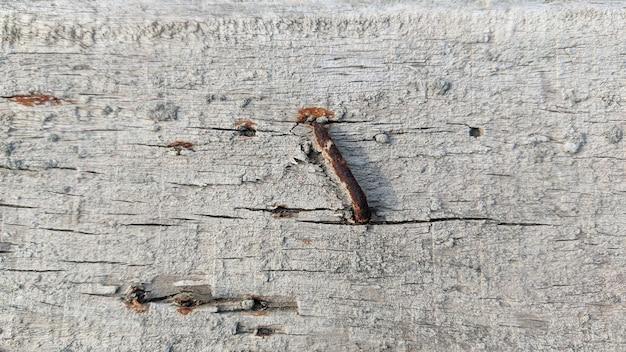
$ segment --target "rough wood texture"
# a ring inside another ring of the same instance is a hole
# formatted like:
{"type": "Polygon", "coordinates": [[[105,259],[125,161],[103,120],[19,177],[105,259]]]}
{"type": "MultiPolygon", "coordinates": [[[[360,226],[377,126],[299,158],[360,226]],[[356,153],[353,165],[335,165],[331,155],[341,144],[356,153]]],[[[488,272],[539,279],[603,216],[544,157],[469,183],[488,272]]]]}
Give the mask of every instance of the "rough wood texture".
{"type": "Polygon", "coordinates": [[[308,4],[239,2],[159,1],[14,1],[0,1],[0,150],[0,350],[5,351],[559,351],[625,351],[626,201],[624,125],[626,10],[621,2],[587,5],[575,2],[515,5],[489,2],[321,2],[308,4]],[[344,224],[350,204],[311,148],[310,129],[293,126],[299,108],[322,106],[337,112],[338,121],[330,126],[331,134],[366,193],[373,210],[372,225],[344,224]]]}

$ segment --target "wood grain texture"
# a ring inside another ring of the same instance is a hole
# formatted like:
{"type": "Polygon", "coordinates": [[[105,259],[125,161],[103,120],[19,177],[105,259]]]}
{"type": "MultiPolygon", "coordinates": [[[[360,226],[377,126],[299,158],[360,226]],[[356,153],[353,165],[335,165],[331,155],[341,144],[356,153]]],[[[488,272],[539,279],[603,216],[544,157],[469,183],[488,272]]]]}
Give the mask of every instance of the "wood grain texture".
{"type": "Polygon", "coordinates": [[[349,1],[295,2],[102,1],[0,1],[0,316],[0,351],[618,351],[626,349],[626,197],[624,124],[626,11],[623,3],[537,2],[355,2],[349,1]],[[329,131],[367,196],[373,212],[373,225],[334,224],[346,216],[350,204],[311,151],[309,128],[294,125],[299,108],[321,105],[337,113],[329,131]]]}

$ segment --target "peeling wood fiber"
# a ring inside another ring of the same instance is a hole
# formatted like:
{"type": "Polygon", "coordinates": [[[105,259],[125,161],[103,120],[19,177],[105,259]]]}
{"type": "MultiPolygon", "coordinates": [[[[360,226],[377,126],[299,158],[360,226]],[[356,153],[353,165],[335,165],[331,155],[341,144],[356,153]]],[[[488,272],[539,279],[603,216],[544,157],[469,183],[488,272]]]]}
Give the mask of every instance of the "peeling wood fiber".
{"type": "Polygon", "coordinates": [[[625,177],[626,17],[625,2],[394,1],[138,1],[0,1],[0,351],[620,351],[626,349],[626,183],[625,177]],[[294,126],[299,108],[323,107],[335,112],[329,132],[367,197],[374,220],[365,226],[342,222],[351,206],[316,158],[307,126],[294,126]]]}

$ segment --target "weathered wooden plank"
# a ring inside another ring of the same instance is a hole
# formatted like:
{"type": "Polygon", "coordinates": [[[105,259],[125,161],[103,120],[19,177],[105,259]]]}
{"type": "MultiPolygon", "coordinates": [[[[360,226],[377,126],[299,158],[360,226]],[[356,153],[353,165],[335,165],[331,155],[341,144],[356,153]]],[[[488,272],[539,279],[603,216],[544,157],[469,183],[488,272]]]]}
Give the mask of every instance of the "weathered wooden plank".
{"type": "Polygon", "coordinates": [[[48,3],[0,1],[0,149],[0,349],[8,351],[238,351],[311,350],[322,351],[397,350],[412,351],[575,350],[616,351],[624,349],[625,249],[626,200],[623,96],[626,23],[623,2],[494,4],[486,2],[344,2],[290,3],[158,1],[115,1],[82,5],[75,1],[63,0],[48,3]],[[369,225],[348,224],[350,203],[312,149],[310,128],[295,125],[298,108],[320,105],[336,112],[337,120],[330,124],[331,134],[366,194],[374,213],[369,225]]]}

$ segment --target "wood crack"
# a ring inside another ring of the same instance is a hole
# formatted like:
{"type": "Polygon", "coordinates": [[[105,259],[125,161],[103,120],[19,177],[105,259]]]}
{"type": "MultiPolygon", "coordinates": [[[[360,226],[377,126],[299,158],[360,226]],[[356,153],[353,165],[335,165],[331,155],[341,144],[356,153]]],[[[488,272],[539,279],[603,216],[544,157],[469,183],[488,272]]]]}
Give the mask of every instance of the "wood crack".
{"type": "Polygon", "coordinates": [[[19,209],[34,209],[38,208],[38,207],[15,204],[5,203],[0,203],[0,207],[12,208],[19,209]]]}
{"type": "Polygon", "coordinates": [[[278,218],[289,218],[296,217],[299,213],[306,212],[328,211],[337,212],[343,209],[322,208],[324,207],[315,208],[311,208],[289,207],[280,205],[273,208],[265,208],[243,207],[237,207],[234,209],[241,209],[256,212],[261,212],[270,213],[273,217],[278,218]]]}
{"type": "MultiPolygon", "coordinates": [[[[373,220],[368,223],[371,225],[397,225],[410,224],[431,223],[457,221],[483,221],[500,226],[558,226],[558,224],[554,224],[533,222],[508,222],[486,217],[444,217],[440,218],[420,219],[394,220],[373,220]]],[[[313,223],[333,225],[361,225],[351,223],[348,221],[328,221],[306,220],[299,220],[299,222],[308,223],[313,223]]]]}
{"type": "Polygon", "coordinates": [[[215,297],[205,290],[199,289],[182,289],[166,294],[159,294],[160,289],[152,287],[151,284],[141,284],[137,285],[131,285],[125,294],[120,297],[120,298],[128,308],[138,313],[143,313],[147,311],[149,303],[165,303],[170,304],[176,307],[178,312],[184,315],[190,314],[193,310],[204,307],[208,309],[211,313],[218,313],[222,314],[231,313],[247,313],[255,315],[264,315],[269,314],[274,311],[292,311],[297,312],[298,308],[297,302],[291,299],[284,297],[272,297],[249,295],[226,297],[215,297]]]}

